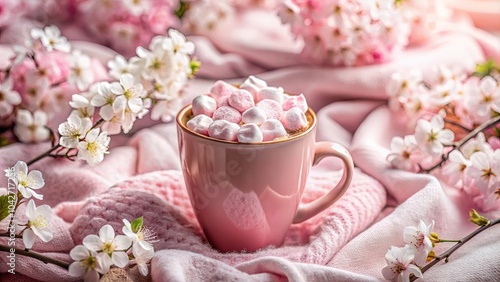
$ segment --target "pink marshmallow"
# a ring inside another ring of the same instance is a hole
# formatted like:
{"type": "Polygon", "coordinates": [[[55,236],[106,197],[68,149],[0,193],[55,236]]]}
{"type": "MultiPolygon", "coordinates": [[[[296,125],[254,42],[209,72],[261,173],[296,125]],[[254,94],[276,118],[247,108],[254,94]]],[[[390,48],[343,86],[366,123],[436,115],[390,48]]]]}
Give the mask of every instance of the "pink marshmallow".
{"type": "Polygon", "coordinates": [[[213,120],[225,120],[229,122],[235,123],[237,124],[241,122],[241,113],[237,110],[229,106],[223,106],[219,108],[214,111],[213,116],[213,120]]]}
{"type": "Polygon", "coordinates": [[[281,104],[276,101],[267,99],[261,100],[263,101],[258,102],[256,106],[262,109],[263,109],[266,114],[267,119],[275,119],[280,120],[283,113],[282,106],[281,104]]]}
{"type": "Polygon", "coordinates": [[[213,122],[212,118],[202,114],[201,114],[194,117],[187,122],[186,126],[191,130],[194,132],[208,136],[208,129],[211,123],[213,122]]]}
{"type": "Polygon", "coordinates": [[[216,100],[211,97],[207,95],[200,95],[196,97],[195,97],[192,102],[192,107],[193,115],[197,116],[198,115],[202,114],[208,116],[208,117],[212,117],[217,108],[217,104],[216,100]]]}
{"type": "Polygon", "coordinates": [[[252,94],[255,99],[256,97],[258,92],[262,89],[266,87],[267,87],[267,83],[265,81],[254,76],[249,76],[239,87],[240,89],[244,89],[248,91],[252,94]]]}
{"type": "Polygon", "coordinates": [[[220,80],[217,80],[212,86],[209,91],[211,96],[218,100],[222,97],[231,95],[234,91],[238,89],[238,88],[224,81],[220,80]]]}
{"type": "Polygon", "coordinates": [[[262,101],[260,100],[268,99],[276,101],[281,104],[283,103],[284,97],[284,92],[283,88],[279,87],[268,87],[261,89],[257,94],[257,101],[262,101]]]}
{"type": "Polygon", "coordinates": [[[289,131],[297,131],[306,127],[307,127],[308,123],[307,119],[303,111],[298,107],[294,107],[289,110],[283,114],[281,121],[285,129],[289,131]]]}
{"type": "Polygon", "coordinates": [[[263,141],[269,141],[282,137],[287,136],[287,133],[285,129],[280,121],[276,119],[268,119],[260,126],[263,136],[263,141]]]}
{"type": "Polygon", "coordinates": [[[242,126],[241,126],[237,134],[237,136],[238,142],[247,143],[255,143],[262,142],[263,140],[263,134],[260,129],[256,124],[246,124],[242,126]]]}
{"type": "Polygon", "coordinates": [[[225,106],[229,106],[228,100],[229,98],[229,96],[224,96],[220,98],[217,101],[217,106],[220,107],[225,106]]]}
{"type": "Polygon", "coordinates": [[[306,100],[306,99],[303,94],[301,94],[297,96],[289,96],[289,98],[284,101],[282,107],[284,111],[287,111],[294,107],[299,107],[304,113],[308,110],[308,106],[306,100]]]}
{"type": "Polygon", "coordinates": [[[237,135],[240,128],[241,127],[237,124],[224,120],[214,120],[216,121],[212,122],[208,128],[208,133],[210,137],[222,140],[232,141],[236,141],[237,139],[237,135]]]}
{"type": "Polygon", "coordinates": [[[242,115],[242,121],[246,124],[253,124],[260,125],[267,119],[266,114],[264,110],[258,107],[254,107],[247,109],[242,115]]]}
{"type": "Polygon", "coordinates": [[[236,109],[241,112],[243,112],[248,109],[254,106],[255,105],[254,100],[254,99],[251,93],[246,90],[242,89],[241,89],[234,91],[229,97],[228,102],[230,106],[236,109]]]}

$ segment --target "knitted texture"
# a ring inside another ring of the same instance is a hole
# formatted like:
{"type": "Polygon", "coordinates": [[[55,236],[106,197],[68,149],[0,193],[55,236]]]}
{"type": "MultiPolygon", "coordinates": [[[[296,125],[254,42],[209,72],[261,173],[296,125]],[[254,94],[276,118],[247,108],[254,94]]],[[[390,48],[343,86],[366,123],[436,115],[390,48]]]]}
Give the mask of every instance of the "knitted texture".
{"type": "MultiPolygon", "coordinates": [[[[149,173],[135,177],[116,185],[103,194],[89,200],[76,218],[70,230],[74,243],[79,244],[87,234],[96,234],[101,226],[107,223],[111,224],[117,232],[121,232],[122,218],[130,220],[144,215],[145,226],[156,232],[158,242],[154,244],[155,250],[174,249],[189,251],[222,261],[230,265],[235,265],[255,258],[267,256],[279,256],[293,261],[320,264],[325,265],[335,253],[351,239],[370,225],[384,207],[386,199],[385,189],[376,181],[356,169],[351,186],[340,200],[322,213],[303,223],[291,226],[282,247],[270,247],[251,253],[221,253],[211,247],[206,241],[197,222],[179,171],[165,171],[149,173]]],[[[303,202],[310,202],[331,189],[340,178],[341,172],[313,172],[309,178],[303,198],[303,202]]]]}

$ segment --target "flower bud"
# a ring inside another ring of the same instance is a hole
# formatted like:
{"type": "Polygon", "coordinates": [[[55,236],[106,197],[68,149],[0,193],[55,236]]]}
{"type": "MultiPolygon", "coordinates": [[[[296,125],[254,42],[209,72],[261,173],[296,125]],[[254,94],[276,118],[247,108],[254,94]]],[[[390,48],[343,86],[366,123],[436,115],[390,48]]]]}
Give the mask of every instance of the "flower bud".
{"type": "Polygon", "coordinates": [[[469,214],[470,216],[470,221],[475,224],[479,226],[485,226],[490,224],[490,221],[486,218],[477,213],[477,211],[473,209],[472,209],[469,214]]]}
{"type": "Polygon", "coordinates": [[[435,259],[436,257],[434,250],[432,250],[428,253],[427,257],[426,262],[429,262],[435,259]]]}
{"type": "Polygon", "coordinates": [[[431,232],[429,238],[433,245],[434,248],[435,244],[435,243],[439,243],[440,241],[440,239],[437,233],[433,232],[431,232]]]}

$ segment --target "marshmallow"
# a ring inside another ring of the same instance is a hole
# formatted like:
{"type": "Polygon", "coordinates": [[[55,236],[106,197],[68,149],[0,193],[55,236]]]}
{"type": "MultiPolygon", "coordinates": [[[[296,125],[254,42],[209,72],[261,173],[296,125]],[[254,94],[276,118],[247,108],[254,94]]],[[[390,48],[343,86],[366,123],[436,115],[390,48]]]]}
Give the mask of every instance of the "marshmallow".
{"type": "Polygon", "coordinates": [[[306,127],[307,127],[308,123],[307,119],[303,111],[298,107],[294,107],[289,110],[283,114],[281,121],[285,129],[289,131],[297,131],[306,127]]]}
{"type": "Polygon", "coordinates": [[[259,102],[258,102],[256,106],[264,110],[268,119],[275,119],[280,120],[283,112],[281,104],[276,101],[267,99],[265,99],[259,102]]]}
{"type": "Polygon", "coordinates": [[[301,94],[297,96],[291,96],[283,102],[283,106],[282,107],[284,111],[287,111],[294,107],[299,107],[304,113],[307,111],[308,107],[306,100],[303,94],[301,94]]]}
{"type": "Polygon", "coordinates": [[[228,102],[230,106],[236,109],[241,112],[243,112],[248,109],[254,106],[255,105],[254,100],[254,99],[251,93],[245,90],[241,89],[234,91],[229,97],[228,102]]]}
{"type": "Polygon", "coordinates": [[[229,98],[229,96],[224,96],[220,98],[217,101],[217,103],[218,107],[227,106],[229,106],[228,100],[229,98]]]}
{"type": "Polygon", "coordinates": [[[237,135],[238,142],[247,143],[255,143],[262,142],[263,140],[263,135],[259,127],[255,124],[246,124],[242,126],[241,127],[238,132],[237,135]]]}
{"type": "Polygon", "coordinates": [[[254,107],[247,109],[242,115],[242,120],[245,124],[249,124],[252,123],[257,125],[261,125],[266,119],[266,114],[264,110],[258,107],[254,107]]]}
{"type": "Polygon", "coordinates": [[[237,139],[237,135],[240,128],[241,127],[237,124],[224,120],[217,120],[213,122],[212,122],[208,128],[208,133],[210,137],[222,140],[232,141],[236,141],[237,139]]]}
{"type": "Polygon", "coordinates": [[[196,97],[195,97],[192,102],[192,107],[193,115],[196,116],[202,114],[203,114],[209,117],[212,117],[217,108],[217,104],[216,100],[211,97],[207,95],[200,95],[196,97]]]}
{"type": "Polygon", "coordinates": [[[223,106],[219,108],[214,111],[213,116],[213,120],[226,120],[226,121],[238,124],[241,120],[241,113],[237,110],[229,106],[223,106]]]}
{"type": "Polygon", "coordinates": [[[262,101],[260,100],[268,99],[276,101],[281,104],[283,103],[284,97],[284,92],[283,88],[279,87],[268,87],[261,89],[257,94],[257,101],[262,101]]]}
{"type": "Polygon", "coordinates": [[[287,136],[287,133],[285,129],[280,121],[276,119],[268,119],[260,126],[263,136],[263,141],[269,141],[282,137],[287,136]]]}
{"type": "Polygon", "coordinates": [[[202,114],[201,114],[194,117],[187,122],[186,126],[191,130],[194,132],[208,136],[208,129],[211,123],[213,122],[212,118],[202,114]]]}
{"type": "Polygon", "coordinates": [[[248,91],[252,94],[255,99],[256,97],[258,92],[262,89],[266,87],[267,87],[267,83],[265,81],[258,78],[254,76],[250,76],[240,85],[239,89],[244,89],[248,91]]]}
{"type": "Polygon", "coordinates": [[[234,86],[228,83],[221,80],[219,80],[214,83],[210,89],[210,94],[214,99],[218,100],[222,97],[231,95],[234,91],[238,89],[234,86]]]}

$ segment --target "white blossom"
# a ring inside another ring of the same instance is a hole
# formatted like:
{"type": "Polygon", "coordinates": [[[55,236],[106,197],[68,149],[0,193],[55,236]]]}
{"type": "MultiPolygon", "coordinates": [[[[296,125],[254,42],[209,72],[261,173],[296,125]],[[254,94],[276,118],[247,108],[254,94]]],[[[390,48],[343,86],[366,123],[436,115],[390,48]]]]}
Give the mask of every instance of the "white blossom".
{"type": "Polygon", "coordinates": [[[423,277],[421,270],[416,265],[412,264],[415,254],[415,250],[410,247],[407,245],[400,248],[392,246],[388,251],[385,256],[387,266],[382,269],[382,273],[385,279],[395,281],[410,282],[409,276],[412,274],[419,278],[423,277]]]}
{"type": "Polygon", "coordinates": [[[106,132],[99,133],[100,129],[95,127],[94,129],[90,130],[85,137],[85,140],[79,142],[77,146],[78,150],[77,158],[81,160],[85,160],[92,166],[97,164],[103,161],[104,155],[108,153],[108,148],[110,140],[106,132]]]}
{"type": "Polygon", "coordinates": [[[152,40],[149,46],[149,50],[140,46],[137,48],[136,53],[140,59],[135,61],[136,65],[142,69],[142,76],[146,79],[160,81],[168,81],[176,76],[175,62],[172,43],[169,39],[163,36],[155,36],[152,40]]]}
{"type": "Polygon", "coordinates": [[[70,106],[74,109],[71,114],[75,114],[82,118],[89,117],[87,118],[91,118],[93,117],[95,108],[90,102],[88,98],[80,94],[74,94],[73,96],[72,94],[72,99],[69,103],[70,106]]]}
{"type": "Polygon", "coordinates": [[[141,110],[143,106],[143,102],[142,98],[145,98],[147,94],[144,89],[142,84],[134,82],[134,77],[130,74],[123,74],[120,78],[120,82],[113,82],[111,85],[111,91],[117,95],[113,104],[113,111],[116,113],[124,112],[128,109],[131,113],[137,113],[141,110]]]}
{"type": "Polygon", "coordinates": [[[54,50],[58,50],[62,52],[69,53],[71,49],[70,45],[65,37],[61,36],[60,30],[56,26],[52,25],[44,28],[45,29],[33,28],[31,31],[31,37],[35,40],[39,38],[43,46],[50,52],[54,50]]]}
{"type": "Polygon", "coordinates": [[[99,282],[99,273],[105,274],[109,271],[109,267],[106,269],[104,265],[100,256],[98,256],[97,252],[88,249],[82,245],[78,245],[70,251],[70,257],[75,261],[69,265],[69,272],[72,276],[79,277],[83,277],[85,282],[99,282]]]}
{"type": "Polygon", "coordinates": [[[473,154],[470,159],[471,164],[465,171],[466,176],[471,184],[484,194],[488,189],[491,183],[498,182],[500,179],[500,150],[496,150],[493,154],[489,155],[483,152],[477,152],[473,154]]]}
{"type": "Polygon", "coordinates": [[[12,81],[11,79],[7,79],[2,82],[0,82],[0,117],[3,117],[9,115],[13,112],[15,106],[19,105],[22,102],[21,97],[18,92],[12,89],[12,81]]]}
{"type": "Polygon", "coordinates": [[[39,238],[44,242],[49,242],[53,237],[52,231],[50,230],[49,225],[52,215],[52,211],[50,205],[44,205],[37,207],[32,199],[27,204],[26,212],[27,224],[29,228],[24,230],[23,235],[23,242],[26,249],[31,249],[37,236],[39,238]]]}
{"type": "Polygon", "coordinates": [[[443,118],[439,115],[434,115],[429,123],[429,121],[422,119],[417,121],[417,125],[415,131],[415,138],[419,146],[432,156],[437,156],[442,154],[444,150],[444,144],[451,144],[454,139],[454,133],[448,129],[444,129],[444,122],[443,118]]]}
{"type": "Polygon", "coordinates": [[[151,249],[145,249],[141,246],[139,245],[138,247],[134,247],[132,251],[133,255],[134,255],[134,259],[138,267],[139,271],[143,276],[147,276],[148,274],[148,268],[147,263],[152,259],[154,255],[154,251],[151,247],[151,249]]]}
{"type": "Polygon", "coordinates": [[[145,250],[152,250],[153,248],[152,244],[157,241],[155,240],[156,236],[155,233],[151,230],[142,226],[141,227],[137,232],[133,232],[131,224],[128,220],[124,219],[123,218],[124,227],[123,225],[122,231],[126,236],[130,238],[133,244],[133,248],[136,248],[137,244],[145,250]]]}
{"type": "Polygon", "coordinates": [[[446,178],[448,183],[452,185],[458,185],[463,184],[463,180],[465,169],[469,167],[472,163],[458,150],[454,150],[450,152],[448,160],[449,160],[443,168],[443,174],[446,178]]]}
{"type": "Polygon", "coordinates": [[[139,16],[150,10],[152,0],[122,0],[123,4],[123,8],[124,6],[131,14],[135,16],[139,16]]]}
{"type": "Polygon", "coordinates": [[[479,152],[483,152],[489,155],[494,153],[493,149],[492,149],[490,144],[487,142],[483,132],[480,132],[476,137],[470,140],[463,146],[462,146],[461,150],[466,158],[470,158],[474,153],[479,152]]]}
{"type": "Polygon", "coordinates": [[[81,118],[76,115],[70,115],[67,120],[67,121],[59,125],[58,130],[61,137],[58,144],[67,148],[76,148],[80,139],[84,137],[89,129],[92,127],[92,121],[88,118],[81,118]]]}
{"type": "Polygon", "coordinates": [[[403,236],[404,240],[410,247],[415,249],[414,261],[416,265],[421,266],[425,264],[427,257],[433,246],[430,239],[430,235],[434,226],[434,220],[428,227],[421,219],[418,226],[419,227],[409,226],[405,228],[403,236]]]}
{"type": "Polygon", "coordinates": [[[99,236],[92,234],[86,236],[83,240],[83,245],[89,249],[93,251],[98,252],[103,251],[99,255],[102,259],[102,263],[105,269],[109,269],[110,265],[115,265],[121,268],[125,267],[128,264],[129,260],[127,253],[125,251],[130,247],[132,243],[131,239],[124,235],[119,235],[115,236],[115,233],[111,225],[108,224],[101,227],[99,231],[99,236]]]}
{"type": "Polygon", "coordinates": [[[82,54],[80,50],[74,50],[68,60],[68,64],[70,68],[70,73],[68,77],[68,83],[77,87],[78,90],[82,91],[88,88],[88,87],[94,80],[94,76],[93,72],[91,68],[91,60],[89,56],[82,54]]]}
{"type": "Polygon", "coordinates": [[[24,198],[28,199],[32,196],[38,199],[43,199],[43,195],[38,194],[34,191],[43,187],[45,183],[40,171],[34,170],[28,173],[28,167],[26,163],[22,161],[18,161],[13,168],[5,170],[6,176],[10,179],[16,184],[18,191],[22,194],[24,198]]]}
{"type": "Polygon", "coordinates": [[[168,34],[170,38],[172,45],[172,50],[176,53],[180,53],[186,55],[192,55],[195,49],[195,45],[192,42],[186,41],[186,37],[180,32],[174,29],[169,29],[168,34]]]}
{"type": "Polygon", "coordinates": [[[113,106],[116,96],[111,90],[111,84],[108,82],[101,82],[96,84],[97,94],[92,97],[91,104],[93,106],[100,107],[100,111],[99,113],[101,117],[106,121],[110,121],[115,115],[113,108],[113,106]]]}
{"type": "Polygon", "coordinates": [[[393,167],[404,170],[409,171],[416,171],[418,158],[417,156],[419,152],[415,136],[411,135],[404,136],[404,138],[397,136],[392,139],[390,147],[391,147],[391,154],[389,154],[387,158],[393,167]]]}
{"type": "Polygon", "coordinates": [[[172,121],[173,117],[177,112],[180,109],[181,103],[180,99],[174,98],[175,99],[170,99],[160,100],[153,108],[151,112],[151,119],[154,120],[160,120],[163,122],[168,122],[172,121]]]}
{"type": "Polygon", "coordinates": [[[124,74],[129,73],[134,75],[137,71],[132,59],[132,62],[127,61],[122,55],[116,55],[113,60],[108,61],[107,65],[109,69],[109,73],[112,77],[116,79],[120,79],[120,76],[124,74]]]}
{"type": "Polygon", "coordinates": [[[50,130],[46,127],[48,118],[46,113],[40,110],[35,111],[32,115],[28,110],[19,109],[16,116],[15,121],[14,133],[22,143],[39,142],[44,141],[48,139],[50,134],[50,130]]]}

